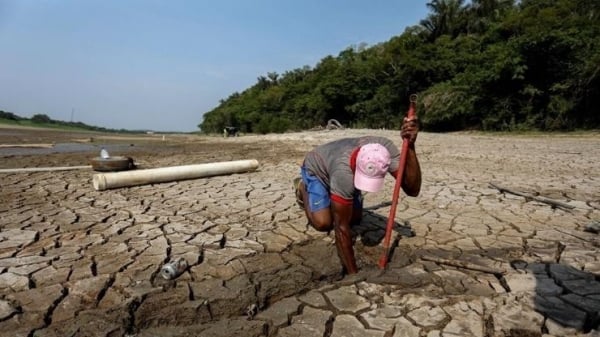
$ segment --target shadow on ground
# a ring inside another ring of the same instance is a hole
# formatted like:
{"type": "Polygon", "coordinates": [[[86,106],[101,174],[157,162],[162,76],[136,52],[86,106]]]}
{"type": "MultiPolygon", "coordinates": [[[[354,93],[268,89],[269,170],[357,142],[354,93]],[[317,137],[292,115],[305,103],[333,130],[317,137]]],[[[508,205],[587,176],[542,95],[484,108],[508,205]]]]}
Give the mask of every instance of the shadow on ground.
{"type": "Polygon", "coordinates": [[[524,287],[526,291],[529,284],[533,283],[535,310],[545,316],[547,320],[551,320],[555,323],[580,331],[587,332],[600,327],[600,287],[599,276],[584,271],[578,270],[570,266],[554,263],[528,263],[521,261],[514,261],[510,264],[520,272],[512,282],[509,278],[509,287],[511,283],[516,287],[524,287]]]}

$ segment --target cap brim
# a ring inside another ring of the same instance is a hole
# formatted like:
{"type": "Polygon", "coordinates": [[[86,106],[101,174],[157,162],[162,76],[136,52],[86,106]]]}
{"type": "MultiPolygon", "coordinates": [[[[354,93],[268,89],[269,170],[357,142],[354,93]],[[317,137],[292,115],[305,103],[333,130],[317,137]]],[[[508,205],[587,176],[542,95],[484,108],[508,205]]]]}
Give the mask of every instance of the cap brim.
{"type": "Polygon", "coordinates": [[[355,172],[354,181],[355,188],[356,188],[362,191],[369,192],[377,192],[381,190],[384,184],[384,177],[380,178],[374,178],[363,175],[358,172],[355,172]]]}

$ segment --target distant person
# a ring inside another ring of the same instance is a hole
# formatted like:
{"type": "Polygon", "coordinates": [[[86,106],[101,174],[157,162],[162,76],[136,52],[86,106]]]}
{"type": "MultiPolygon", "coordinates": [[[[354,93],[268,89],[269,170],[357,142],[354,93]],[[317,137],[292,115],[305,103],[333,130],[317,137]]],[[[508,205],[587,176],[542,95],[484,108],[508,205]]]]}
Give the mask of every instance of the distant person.
{"type": "MultiPolygon", "coordinates": [[[[390,139],[382,137],[366,136],[365,137],[340,139],[316,147],[306,155],[301,170],[301,177],[294,179],[297,202],[304,209],[311,226],[320,231],[335,231],[336,248],[343,267],[348,274],[357,273],[357,268],[354,255],[351,227],[360,223],[362,219],[362,192],[377,192],[382,189],[386,173],[390,173],[394,178],[399,167],[400,152],[390,139]]],[[[418,120],[404,118],[401,130],[401,137],[409,142],[406,165],[401,186],[406,194],[413,197],[419,194],[421,186],[421,172],[415,149],[415,143],[418,133],[418,120]]]]}

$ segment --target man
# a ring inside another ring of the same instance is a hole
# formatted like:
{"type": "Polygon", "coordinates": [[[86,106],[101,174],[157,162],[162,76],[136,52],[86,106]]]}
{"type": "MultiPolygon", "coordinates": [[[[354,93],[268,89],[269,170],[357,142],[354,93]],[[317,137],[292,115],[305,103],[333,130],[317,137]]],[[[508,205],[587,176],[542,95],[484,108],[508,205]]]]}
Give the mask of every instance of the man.
{"type": "MultiPolygon", "coordinates": [[[[340,139],[317,147],[307,154],[301,169],[301,178],[297,178],[294,182],[298,204],[303,207],[310,224],[319,231],[329,231],[334,228],[336,246],[339,257],[346,272],[352,274],[357,272],[352,243],[351,226],[361,223],[362,215],[362,192],[379,192],[383,186],[386,173],[396,177],[400,159],[400,152],[390,139],[382,137],[367,136],[365,137],[340,139]]],[[[413,197],[419,195],[421,184],[421,172],[415,149],[415,143],[418,132],[418,124],[416,119],[404,118],[400,136],[409,142],[406,165],[401,186],[406,194],[413,197]]]]}

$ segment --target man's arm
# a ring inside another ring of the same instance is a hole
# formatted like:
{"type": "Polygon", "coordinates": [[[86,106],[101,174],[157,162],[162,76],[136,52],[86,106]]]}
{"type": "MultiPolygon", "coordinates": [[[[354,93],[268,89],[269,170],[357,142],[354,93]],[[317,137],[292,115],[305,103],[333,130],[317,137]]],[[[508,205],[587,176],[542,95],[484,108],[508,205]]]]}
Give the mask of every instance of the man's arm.
{"type": "Polygon", "coordinates": [[[401,136],[404,141],[408,141],[409,144],[406,159],[406,166],[404,170],[404,174],[402,183],[402,187],[405,193],[409,196],[415,197],[419,194],[421,186],[421,172],[415,149],[415,144],[419,130],[418,124],[418,120],[415,118],[412,119],[404,118],[401,130],[401,136]]]}
{"type": "Polygon", "coordinates": [[[350,223],[352,216],[353,208],[351,203],[347,205],[332,200],[331,206],[333,215],[333,220],[335,235],[335,241],[338,255],[348,274],[352,274],[357,272],[357,268],[354,256],[351,228],[350,223]]]}
{"type": "Polygon", "coordinates": [[[408,149],[402,185],[404,191],[408,196],[415,197],[419,194],[421,186],[421,172],[414,145],[414,143],[408,145],[408,149]]]}

